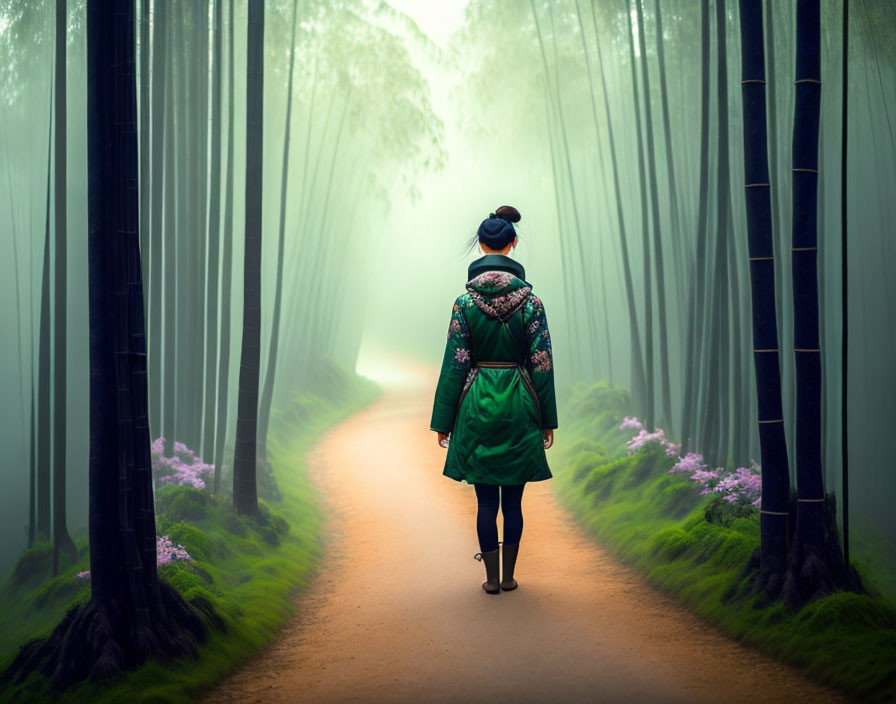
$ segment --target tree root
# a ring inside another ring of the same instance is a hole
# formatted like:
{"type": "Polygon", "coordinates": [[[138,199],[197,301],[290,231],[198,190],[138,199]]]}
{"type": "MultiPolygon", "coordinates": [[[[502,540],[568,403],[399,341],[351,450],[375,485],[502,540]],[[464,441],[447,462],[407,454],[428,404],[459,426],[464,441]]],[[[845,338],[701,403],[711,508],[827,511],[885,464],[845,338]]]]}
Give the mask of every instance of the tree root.
{"type": "Polygon", "coordinates": [[[163,662],[184,656],[197,657],[199,644],[205,640],[209,626],[223,628],[224,623],[208,602],[193,607],[170,585],[160,582],[161,608],[150,615],[148,626],[139,624],[132,610],[123,611],[117,601],[98,602],[93,599],[70,609],[48,638],[32,640],[21,647],[19,653],[7,670],[0,675],[0,685],[21,684],[34,672],[39,672],[48,678],[51,690],[60,692],[86,679],[96,683],[106,682],[136,667],[150,657],[163,662]]]}
{"type": "Polygon", "coordinates": [[[747,579],[746,587],[738,595],[744,597],[750,597],[761,595],[771,602],[779,598],[783,586],[785,566],[773,564],[763,568],[761,562],[761,550],[758,546],[751,555],[744,568],[741,577],[747,579]]]}
{"type": "Polygon", "coordinates": [[[850,591],[863,594],[868,593],[864,586],[858,573],[852,566],[844,562],[839,539],[839,534],[836,518],[836,510],[833,496],[829,494],[824,504],[823,537],[818,541],[807,541],[802,537],[798,523],[791,551],[791,556],[787,571],[784,577],[780,598],[787,602],[794,610],[798,610],[813,601],[838,591],[850,591]]]}
{"type": "Polygon", "coordinates": [[[791,500],[791,521],[789,561],[782,565],[771,565],[764,570],[761,565],[759,547],[750,557],[741,576],[748,581],[745,588],[738,593],[737,597],[749,597],[761,594],[771,602],[782,600],[795,612],[811,602],[838,591],[849,591],[862,594],[868,593],[854,567],[844,562],[840,544],[836,513],[836,502],[833,494],[828,494],[824,503],[817,509],[823,512],[823,516],[815,516],[814,523],[804,519],[802,530],[798,520],[796,495],[791,500]],[[822,535],[810,541],[812,527],[818,530],[817,526],[821,526],[822,535]]]}

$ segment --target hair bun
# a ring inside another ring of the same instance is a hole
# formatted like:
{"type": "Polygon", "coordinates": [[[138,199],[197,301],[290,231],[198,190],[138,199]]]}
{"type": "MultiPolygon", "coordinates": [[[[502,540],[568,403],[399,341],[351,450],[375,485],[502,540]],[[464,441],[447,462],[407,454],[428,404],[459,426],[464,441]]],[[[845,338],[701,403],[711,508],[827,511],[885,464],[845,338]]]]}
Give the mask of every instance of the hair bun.
{"type": "Polygon", "coordinates": [[[492,216],[493,217],[498,217],[507,220],[512,223],[518,223],[521,219],[521,215],[517,209],[509,205],[505,205],[498,208],[492,216]]]}

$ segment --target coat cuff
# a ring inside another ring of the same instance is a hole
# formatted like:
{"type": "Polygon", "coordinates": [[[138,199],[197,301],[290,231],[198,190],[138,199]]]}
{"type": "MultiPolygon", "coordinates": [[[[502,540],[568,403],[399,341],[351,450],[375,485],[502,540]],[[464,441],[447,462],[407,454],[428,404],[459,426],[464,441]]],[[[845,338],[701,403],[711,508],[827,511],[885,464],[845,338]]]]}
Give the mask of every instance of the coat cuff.
{"type": "Polygon", "coordinates": [[[453,407],[439,401],[435,401],[434,407],[429,428],[429,429],[447,433],[453,432],[453,428],[457,410],[453,407]]]}

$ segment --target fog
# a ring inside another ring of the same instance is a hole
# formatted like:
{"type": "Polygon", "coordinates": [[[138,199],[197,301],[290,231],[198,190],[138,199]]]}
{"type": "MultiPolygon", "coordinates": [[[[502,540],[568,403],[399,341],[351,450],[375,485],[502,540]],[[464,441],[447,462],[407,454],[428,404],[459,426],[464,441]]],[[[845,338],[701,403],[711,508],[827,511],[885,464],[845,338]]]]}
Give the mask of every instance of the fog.
{"type": "MultiPolygon", "coordinates": [[[[709,71],[701,73],[701,2],[670,0],[662,3],[663,42],[657,43],[657,3],[647,3],[643,19],[625,2],[474,0],[447,8],[448,3],[298,2],[293,45],[292,1],[265,2],[263,134],[263,164],[261,377],[264,383],[274,328],[280,332],[271,408],[313,383],[325,359],[383,380],[400,378],[404,358],[429,363],[437,374],[453,301],[464,289],[467,265],[482,253],[463,249],[483,218],[504,203],[520,209],[519,247],[510,254],[522,264],[550,320],[559,404],[572,384],[605,380],[632,390],[641,417],[734,468],[759,459],[745,204],[739,19],[736,2],[724,4],[727,73],[719,81],[719,43],[713,18],[709,71]],[[282,196],[285,192],[281,315],[274,320],[282,196]],[[701,88],[709,89],[708,123],[701,120],[701,88]],[[633,299],[626,294],[623,241],[631,274],[633,299]],[[645,67],[650,83],[648,132],[643,80],[645,67]],[[284,189],[285,118],[291,114],[284,189]],[[708,249],[702,271],[696,258],[702,236],[708,249]],[[292,45],[295,63],[292,92],[288,90],[292,45]]],[[[149,46],[138,31],[138,80],[141,145],[141,230],[148,329],[151,436],[184,441],[209,461],[232,465],[242,322],[246,173],[246,3],[138,4],[138,18],[149,18],[149,46]],[[230,356],[222,375],[216,366],[225,347],[230,356]]],[[[44,245],[55,251],[57,186],[65,189],[67,233],[67,340],[43,339],[51,356],[63,351],[67,369],[66,427],[65,521],[73,537],[86,531],[88,436],[86,42],[83,0],[70,0],[67,37],[65,179],[57,180],[54,111],[54,4],[40,0],[0,1],[0,233],[4,255],[0,261],[0,438],[6,460],[0,483],[0,571],[6,572],[29,541],[32,414],[37,414],[44,245]]],[[[896,246],[893,228],[896,186],[896,6],[881,0],[852,4],[848,139],[849,515],[852,557],[871,565],[888,594],[896,594],[896,521],[889,504],[896,487],[887,433],[896,419],[896,290],[887,270],[896,246]]],[[[842,497],[841,300],[841,3],[822,1],[822,79],[818,221],[818,281],[823,371],[823,466],[826,491],[842,497]]],[[[790,260],[795,21],[791,3],[766,3],[769,142],[783,395],[792,484],[796,486],[793,308],[790,260]]],[[[37,429],[36,456],[52,450],[51,435],[37,429]]]]}

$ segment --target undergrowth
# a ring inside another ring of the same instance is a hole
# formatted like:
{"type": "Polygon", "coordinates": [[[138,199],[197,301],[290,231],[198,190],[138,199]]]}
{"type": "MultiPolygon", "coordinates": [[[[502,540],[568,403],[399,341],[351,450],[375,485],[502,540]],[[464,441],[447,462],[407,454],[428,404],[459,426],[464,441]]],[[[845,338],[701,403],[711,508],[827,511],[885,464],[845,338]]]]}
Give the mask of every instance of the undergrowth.
{"type": "MultiPolygon", "coordinates": [[[[315,387],[294,398],[287,408],[273,412],[268,453],[276,490],[259,493],[280,498],[259,502],[259,515],[251,517],[235,514],[228,491],[219,495],[185,486],[165,486],[156,491],[157,531],[185,548],[193,560],[171,562],[159,566],[159,578],[173,586],[188,601],[208,601],[221,622],[200,647],[198,660],[185,658],[165,665],[151,661],[102,688],[86,682],[58,697],[48,694],[46,679],[34,674],[22,687],[0,692],[0,701],[119,702],[190,702],[219,682],[274,639],[295,609],[294,594],[310,582],[322,550],[320,533],[322,518],[314,489],[306,474],[305,456],[324,430],[372,401],[380,390],[373,383],[330,365],[315,377],[315,387]]],[[[74,565],[62,559],[59,576],[50,578],[51,547],[41,542],[22,554],[0,590],[0,598],[5,606],[0,612],[0,672],[12,661],[20,645],[32,638],[46,636],[70,608],[90,598],[89,582],[78,581],[74,575],[89,568],[87,536],[84,530],[76,539],[80,559],[74,565]]]]}
{"type": "MultiPolygon", "coordinates": [[[[617,429],[629,409],[627,393],[618,388],[599,383],[589,386],[581,384],[574,386],[561,416],[572,420],[566,427],[566,441],[555,462],[555,492],[596,540],[611,550],[619,560],[638,569],[652,585],[676,598],[681,604],[730,637],[801,668],[816,681],[837,688],[862,701],[896,701],[896,603],[877,593],[838,592],[817,600],[794,612],[783,603],[770,601],[762,595],[749,596],[750,559],[759,545],[759,510],[750,507],[733,506],[716,495],[700,496],[696,483],[679,474],[667,473],[675,461],[657,445],[647,445],[631,455],[625,451],[626,434],[617,429]]],[[[856,564],[865,584],[875,584],[875,576],[867,564],[856,564]]]]}

